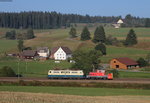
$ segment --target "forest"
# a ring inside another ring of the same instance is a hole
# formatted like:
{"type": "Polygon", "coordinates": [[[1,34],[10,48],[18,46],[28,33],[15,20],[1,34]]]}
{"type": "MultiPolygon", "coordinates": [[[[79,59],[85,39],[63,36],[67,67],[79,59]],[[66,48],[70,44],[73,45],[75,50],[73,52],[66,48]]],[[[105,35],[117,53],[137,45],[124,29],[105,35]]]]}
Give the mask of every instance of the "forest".
{"type": "MultiPolygon", "coordinates": [[[[0,27],[7,28],[21,28],[26,29],[24,28],[42,29],[48,29],[65,27],[69,27],[70,25],[70,23],[116,23],[118,19],[123,18],[120,16],[91,16],[87,15],[69,14],[65,14],[54,12],[37,12],[31,11],[33,12],[0,12],[0,27]]],[[[147,21],[149,22],[150,20],[147,20],[147,18],[144,18],[134,17],[129,14],[124,18],[125,23],[126,22],[123,26],[124,27],[142,27],[146,25],[148,28],[148,26],[150,23],[145,24],[145,21],[147,21]]]]}

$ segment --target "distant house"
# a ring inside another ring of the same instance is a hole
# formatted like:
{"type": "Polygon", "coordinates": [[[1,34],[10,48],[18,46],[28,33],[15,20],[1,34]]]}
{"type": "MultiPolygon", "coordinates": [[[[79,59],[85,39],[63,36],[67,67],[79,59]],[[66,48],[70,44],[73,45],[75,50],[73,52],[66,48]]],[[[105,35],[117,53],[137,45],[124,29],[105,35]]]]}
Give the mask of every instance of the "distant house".
{"type": "Polygon", "coordinates": [[[26,59],[32,59],[37,56],[38,56],[37,51],[31,50],[24,50],[20,55],[21,58],[26,59]]]}
{"type": "Polygon", "coordinates": [[[115,58],[110,61],[110,68],[115,69],[126,69],[135,68],[139,68],[139,66],[137,62],[129,58],[125,57],[123,58],[115,58]]]}
{"type": "Polygon", "coordinates": [[[37,50],[37,52],[40,58],[48,58],[50,54],[50,52],[48,48],[49,47],[38,47],[37,50]]]}
{"type": "Polygon", "coordinates": [[[50,57],[51,59],[60,60],[66,60],[68,58],[72,57],[72,51],[67,47],[56,47],[51,49],[51,53],[50,57]]]}
{"type": "Polygon", "coordinates": [[[124,23],[122,19],[120,19],[116,22],[118,23],[111,24],[116,28],[120,28],[122,26],[120,25],[124,23]]]}

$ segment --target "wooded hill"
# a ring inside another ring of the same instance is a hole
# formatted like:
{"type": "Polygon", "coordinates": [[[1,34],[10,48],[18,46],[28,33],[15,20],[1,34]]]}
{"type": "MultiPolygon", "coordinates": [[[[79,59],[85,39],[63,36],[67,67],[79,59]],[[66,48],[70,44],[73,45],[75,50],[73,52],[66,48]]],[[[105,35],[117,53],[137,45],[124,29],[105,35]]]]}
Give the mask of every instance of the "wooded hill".
{"type": "MultiPolygon", "coordinates": [[[[121,18],[121,16],[94,16],[84,15],[86,16],[75,14],[63,14],[55,12],[0,12],[0,27],[11,28],[25,28],[42,29],[48,29],[55,28],[66,27],[70,26],[70,23],[97,23],[95,22],[102,23],[113,23],[119,21],[117,20],[121,18]]],[[[145,24],[145,19],[131,16],[132,15],[127,15],[125,19],[125,22],[126,20],[128,24],[123,26],[144,26],[145,24]]]]}

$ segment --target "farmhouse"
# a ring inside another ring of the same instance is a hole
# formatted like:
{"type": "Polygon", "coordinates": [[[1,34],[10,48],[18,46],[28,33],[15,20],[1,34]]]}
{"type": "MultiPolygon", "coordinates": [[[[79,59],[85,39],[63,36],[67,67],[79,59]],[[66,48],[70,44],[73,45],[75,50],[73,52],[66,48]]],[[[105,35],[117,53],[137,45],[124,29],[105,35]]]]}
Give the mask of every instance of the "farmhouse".
{"type": "Polygon", "coordinates": [[[31,50],[24,50],[20,55],[21,58],[26,59],[32,59],[36,56],[38,56],[37,51],[31,50]]]}
{"type": "Polygon", "coordinates": [[[125,57],[123,58],[115,58],[110,61],[110,68],[117,69],[126,69],[135,68],[139,68],[138,63],[135,61],[129,58],[125,57]]]}
{"type": "Polygon", "coordinates": [[[120,19],[116,22],[118,23],[111,24],[116,28],[120,28],[122,26],[120,25],[124,23],[122,19],[120,19]]]}
{"type": "Polygon", "coordinates": [[[43,58],[47,59],[49,56],[50,55],[48,47],[39,47],[37,48],[37,52],[39,56],[39,57],[45,59],[43,58]]]}
{"type": "Polygon", "coordinates": [[[66,60],[68,58],[72,57],[72,51],[67,47],[56,47],[51,49],[51,53],[50,57],[51,59],[60,60],[66,60]]]}

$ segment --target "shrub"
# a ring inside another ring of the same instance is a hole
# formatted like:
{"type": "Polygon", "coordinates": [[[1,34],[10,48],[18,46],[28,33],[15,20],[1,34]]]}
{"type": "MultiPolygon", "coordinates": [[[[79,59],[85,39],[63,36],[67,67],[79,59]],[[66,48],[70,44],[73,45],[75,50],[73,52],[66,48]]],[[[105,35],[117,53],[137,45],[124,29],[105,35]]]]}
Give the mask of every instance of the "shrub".
{"type": "Polygon", "coordinates": [[[143,58],[139,58],[137,61],[140,67],[143,67],[148,66],[148,62],[143,58]]]}
{"type": "Polygon", "coordinates": [[[113,73],[113,77],[116,78],[120,77],[119,76],[119,74],[118,70],[114,69],[110,71],[109,72],[109,73],[113,73]]]}
{"type": "Polygon", "coordinates": [[[5,66],[1,68],[0,71],[0,77],[15,77],[16,75],[12,68],[8,66],[5,66]]]}

